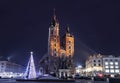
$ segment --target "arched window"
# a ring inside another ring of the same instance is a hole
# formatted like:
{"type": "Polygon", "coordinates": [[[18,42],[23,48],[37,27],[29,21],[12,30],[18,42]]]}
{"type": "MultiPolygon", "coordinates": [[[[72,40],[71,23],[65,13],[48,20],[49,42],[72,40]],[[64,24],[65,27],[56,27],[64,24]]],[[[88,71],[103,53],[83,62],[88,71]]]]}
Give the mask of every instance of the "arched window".
{"type": "Polygon", "coordinates": [[[71,53],[71,50],[69,50],[69,53],[71,53]]]}
{"type": "Polygon", "coordinates": [[[71,46],[69,46],[69,49],[71,49],[71,46]]]}
{"type": "Polygon", "coordinates": [[[68,41],[68,44],[71,44],[71,41],[68,41]]]}

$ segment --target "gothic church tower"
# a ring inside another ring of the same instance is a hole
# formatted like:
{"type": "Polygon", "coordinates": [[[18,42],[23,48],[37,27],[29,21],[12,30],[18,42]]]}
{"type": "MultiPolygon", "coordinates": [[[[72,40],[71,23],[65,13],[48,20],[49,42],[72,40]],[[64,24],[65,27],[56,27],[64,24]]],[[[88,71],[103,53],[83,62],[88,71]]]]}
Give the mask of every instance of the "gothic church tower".
{"type": "Polygon", "coordinates": [[[47,69],[51,72],[57,73],[59,66],[59,61],[58,63],[59,59],[58,61],[59,57],[58,59],[59,55],[60,49],[60,43],[59,28],[59,23],[56,17],[55,12],[54,15],[53,15],[51,24],[49,28],[49,32],[48,43],[48,49],[49,63],[49,67],[48,68],[50,69],[47,69]]]}
{"type": "Polygon", "coordinates": [[[59,30],[59,23],[56,17],[55,12],[52,18],[51,26],[49,28],[49,32],[48,45],[48,52],[50,56],[59,56],[60,45],[60,41],[59,30]]]}
{"type": "Polygon", "coordinates": [[[49,63],[49,67],[48,67],[50,72],[58,73],[58,70],[61,69],[72,69],[73,67],[73,63],[74,47],[74,38],[72,34],[71,34],[68,26],[65,34],[64,36],[63,36],[61,41],[60,42],[59,27],[59,23],[55,14],[55,12],[53,15],[51,24],[49,28],[48,44],[48,49],[49,63]]]}

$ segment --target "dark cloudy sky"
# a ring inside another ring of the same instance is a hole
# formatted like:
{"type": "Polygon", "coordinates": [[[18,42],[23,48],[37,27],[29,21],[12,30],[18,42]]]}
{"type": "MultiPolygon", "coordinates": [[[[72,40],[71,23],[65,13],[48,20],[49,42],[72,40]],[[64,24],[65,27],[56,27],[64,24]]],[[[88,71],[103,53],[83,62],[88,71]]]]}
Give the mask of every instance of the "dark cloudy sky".
{"type": "Polygon", "coordinates": [[[0,57],[1,57],[5,58],[10,57],[11,61],[19,63],[24,64],[28,61],[29,53],[30,51],[34,51],[34,57],[36,60],[36,62],[47,52],[48,32],[49,25],[51,21],[51,19],[53,12],[53,8],[57,9],[56,10],[56,14],[60,24],[60,29],[61,35],[63,34],[68,24],[69,26],[72,34],[74,35],[75,39],[75,60],[77,56],[77,64],[79,64],[84,61],[86,56],[90,54],[96,53],[100,53],[106,55],[112,54],[118,56],[120,55],[120,1],[118,0],[65,0],[0,0],[0,57]]]}

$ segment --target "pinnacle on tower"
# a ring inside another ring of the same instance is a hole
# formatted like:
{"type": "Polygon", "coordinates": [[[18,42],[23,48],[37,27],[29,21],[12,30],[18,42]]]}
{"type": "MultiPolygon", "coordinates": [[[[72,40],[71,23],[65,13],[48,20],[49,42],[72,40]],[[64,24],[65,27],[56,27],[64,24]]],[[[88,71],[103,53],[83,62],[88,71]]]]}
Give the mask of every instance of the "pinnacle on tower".
{"type": "Polygon", "coordinates": [[[55,8],[53,10],[53,18],[56,22],[56,19],[55,8]]]}
{"type": "Polygon", "coordinates": [[[50,23],[54,26],[57,25],[55,24],[59,22],[58,21],[56,17],[55,11],[55,7],[53,10],[53,12],[52,23],[50,23]]]}
{"type": "Polygon", "coordinates": [[[70,30],[68,25],[67,28],[66,33],[70,33],[70,30]]]}

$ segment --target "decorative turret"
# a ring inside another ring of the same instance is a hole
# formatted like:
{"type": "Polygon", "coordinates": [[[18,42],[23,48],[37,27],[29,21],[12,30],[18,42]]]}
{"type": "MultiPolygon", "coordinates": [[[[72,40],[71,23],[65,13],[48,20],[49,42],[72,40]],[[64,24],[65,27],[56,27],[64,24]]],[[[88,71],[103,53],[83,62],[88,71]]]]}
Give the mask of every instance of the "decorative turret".
{"type": "Polygon", "coordinates": [[[74,36],[70,33],[70,29],[68,25],[66,29],[66,34],[64,35],[71,37],[72,37],[74,36]]]}
{"type": "Polygon", "coordinates": [[[66,33],[70,33],[70,30],[68,25],[66,32],[66,33]]]}
{"type": "Polygon", "coordinates": [[[74,37],[71,35],[69,27],[67,27],[65,38],[65,43],[66,55],[69,56],[73,56],[74,54],[74,37]]]}

